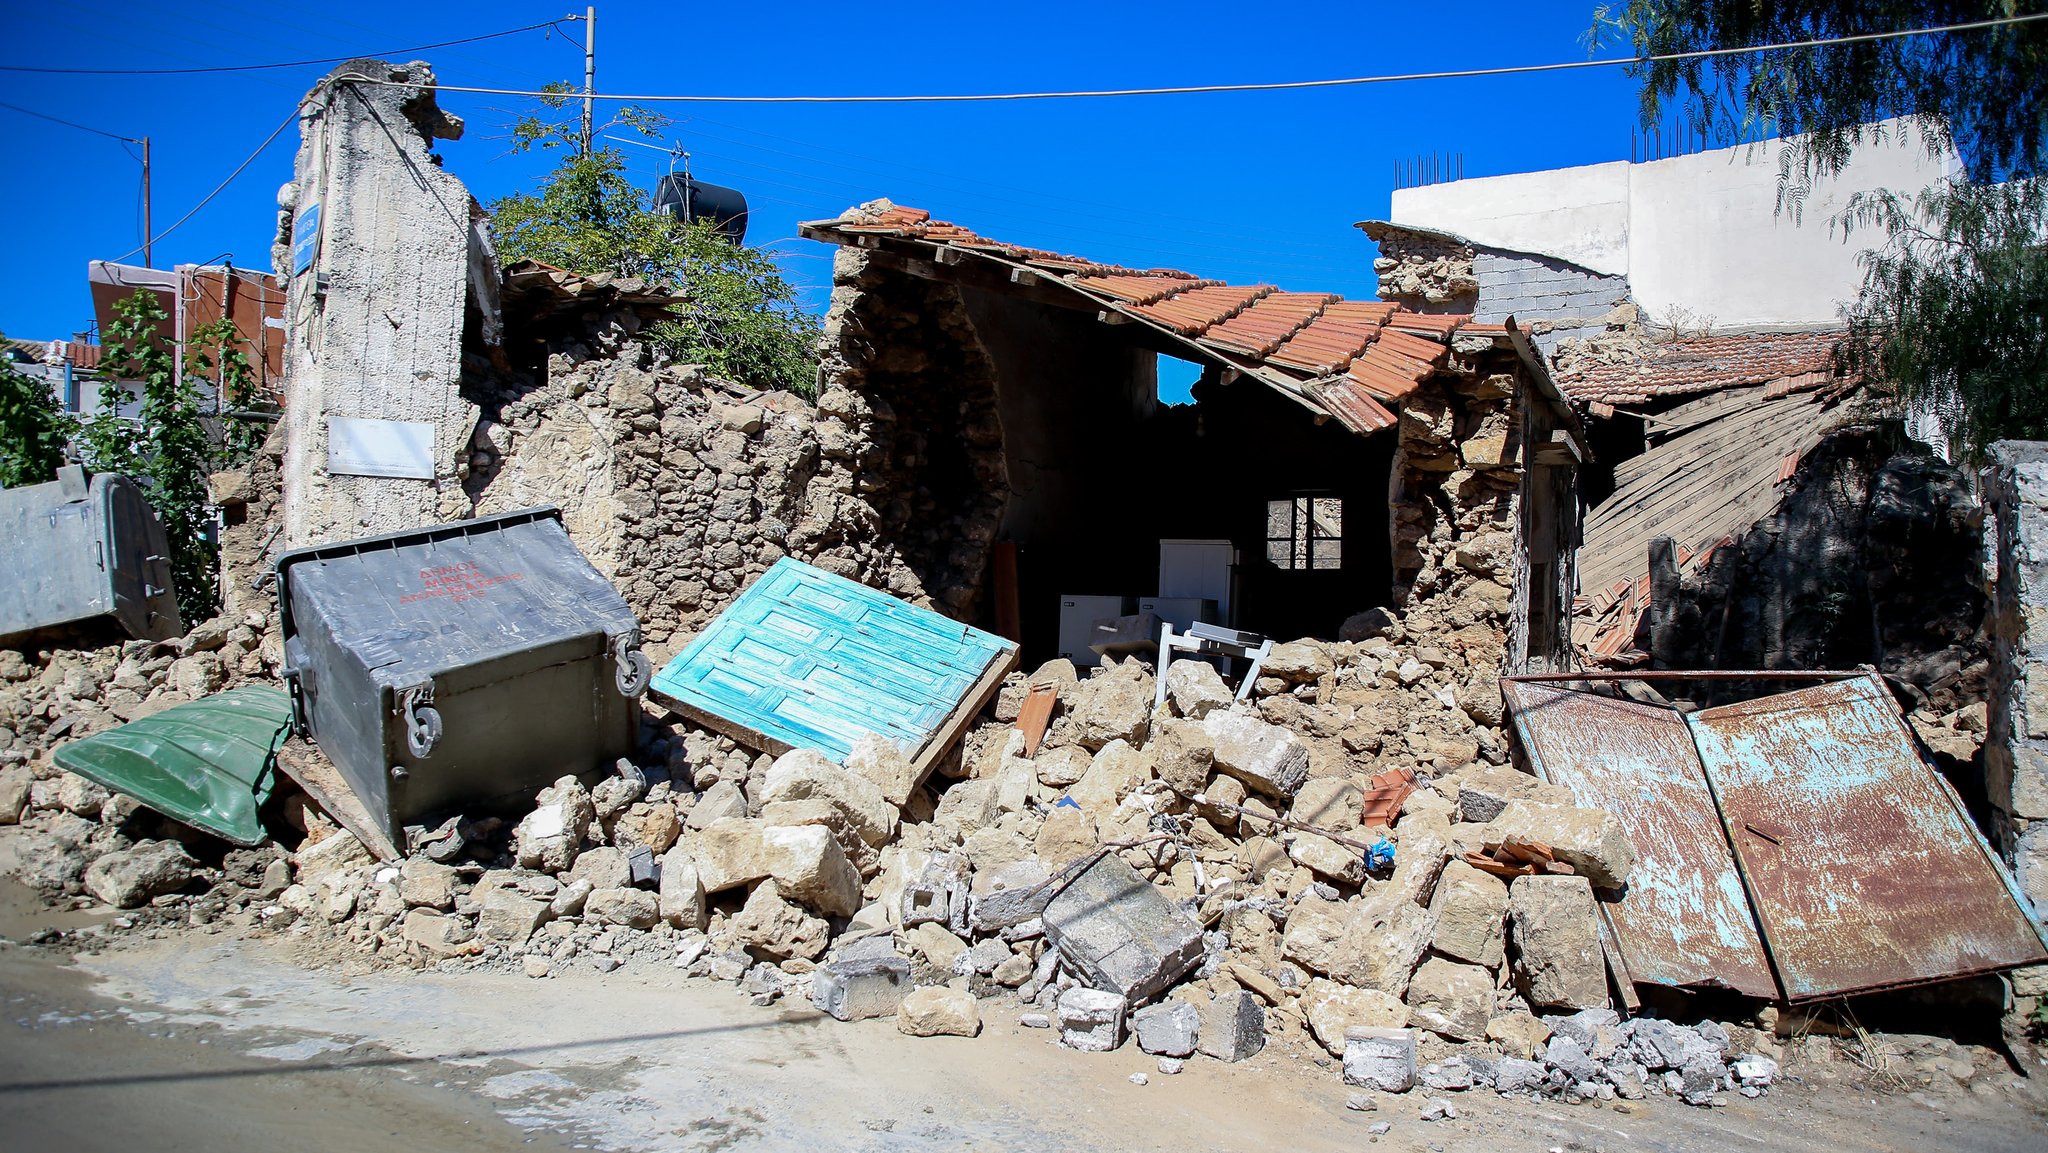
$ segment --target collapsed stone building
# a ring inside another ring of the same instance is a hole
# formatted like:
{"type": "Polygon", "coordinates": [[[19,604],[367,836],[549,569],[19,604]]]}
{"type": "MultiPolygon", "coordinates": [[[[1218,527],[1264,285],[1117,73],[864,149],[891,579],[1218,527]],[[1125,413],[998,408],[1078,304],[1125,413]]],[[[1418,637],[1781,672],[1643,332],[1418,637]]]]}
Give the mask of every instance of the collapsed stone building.
{"type": "MultiPolygon", "coordinates": [[[[290,286],[294,414],[247,473],[223,478],[230,614],[174,644],[10,662],[0,820],[24,820],[56,844],[45,881],[201,929],[285,934],[346,963],[528,972],[663,967],[734,982],[761,1004],[806,996],[837,1017],[895,1014],[906,1033],[973,1033],[986,999],[1004,997],[1077,1049],[1114,1047],[1131,1033],[1166,1073],[1193,1054],[1238,1061],[1274,1037],[1303,1053],[1341,1057],[1354,1084],[1603,1099],[1662,1088],[1693,1103],[1765,1090],[1780,1058],[1819,1056],[1794,1015],[1745,1010],[1736,1022],[1621,1021],[1613,1002],[1593,894],[1625,885],[1633,855],[1613,818],[1516,768],[1500,673],[1574,667],[1569,638],[1587,437],[1519,324],[1119,267],[1003,243],[880,200],[805,229],[839,248],[817,398],[758,392],[667,360],[642,331],[673,299],[641,281],[497,264],[473,203],[429,151],[460,126],[435,110],[429,69],[357,61],[318,86],[305,103],[300,177],[284,197],[279,261],[290,286]],[[459,813],[448,835],[387,863],[301,802],[302,842],[193,860],[142,813],[47,764],[49,745],[247,678],[273,676],[281,662],[264,574],[288,545],[543,503],[560,505],[573,540],[630,602],[658,659],[676,650],[784,555],[1022,640],[1027,663],[928,783],[909,782],[884,742],[837,765],[798,751],[778,758],[652,714],[633,759],[596,785],[565,776],[520,814],[459,813]],[[1064,593],[1157,591],[1164,543],[1222,543],[1230,621],[1284,639],[1242,704],[1208,664],[1110,660],[1091,678],[1054,656],[1064,593]],[[1141,961],[1106,962],[1084,915],[1051,904],[1063,882],[1132,916],[1115,926],[1141,961]],[[1162,353],[1204,365],[1192,406],[1160,405],[1154,373],[1162,353]],[[1057,698],[1037,749],[1015,724],[1034,689],[1057,698]],[[1545,846],[1540,864],[1497,855],[1529,841],[1545,846]]],[[[2028,1011],[2045,991],[2037,972],[2014,986],[2028,1011]]]]}

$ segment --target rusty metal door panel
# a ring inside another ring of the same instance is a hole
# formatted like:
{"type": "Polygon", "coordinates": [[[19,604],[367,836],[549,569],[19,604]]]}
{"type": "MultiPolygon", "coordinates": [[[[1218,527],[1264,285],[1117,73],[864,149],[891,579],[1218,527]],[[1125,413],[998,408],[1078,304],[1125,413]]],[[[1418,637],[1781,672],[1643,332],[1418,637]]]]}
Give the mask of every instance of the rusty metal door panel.
{"type": "Polygon", "coordinates": [[[1865,676],[1702,711],[1687,719],[1715,793],[1786,997],[1794,1001],[1945,979],[2040,961],[2048,954],[1949,788],[1919,756],[1889,695],[1874,677],[1865,676]]]}
{"type": "Polygon", "coordinates": [[[1672,710],[1539,683],[1507,681],[1502,685],[1522,743],[1539,775],[1569,790],[1579,805],[1613,811],[1637,852],[1624,898],[1607,905],[1632,981],[1679,987],[1726,987],[1760,998],[1777,998],[1777,989],[1713,799],[1684,719],[1672,710]]]}

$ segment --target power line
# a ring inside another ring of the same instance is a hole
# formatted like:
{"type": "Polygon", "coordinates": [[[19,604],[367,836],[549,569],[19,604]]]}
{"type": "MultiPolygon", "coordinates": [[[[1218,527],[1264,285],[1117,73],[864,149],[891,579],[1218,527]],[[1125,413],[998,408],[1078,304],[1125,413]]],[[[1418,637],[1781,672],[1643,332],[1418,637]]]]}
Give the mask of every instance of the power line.
{"type": "Polygon", "coordinates": [[[129,138],[62,119],[6,102],[0,102],[0,108],[6,108],[22,114],[128,144],[142,143],[139,139],[129,138]]]}
{"type": "Polygon", "coordinates": [[[161,232],[147,239],[144,244],[114,259],[109,263],[116,263],[140,252],[160,241],[188,221],[222,192],[267,149],[285,128],[298,121],[299,113],[295,107],[269,136],[217,186],[189,211],[161,232]]]}
{"type": "Polygon", "coordinates": [[[565,20],[582,19],[574,15],[515,29],[411,47],[356,53],[348,56],[259,64],[201,67],[150,69],[64,68],[0,65],[0,71],[29,73],[79,75],[177,75],[242,72],[292,68],[337,63],[368,57],[385,57],[455,46],[515,35],[541,29],[556,29],[565,20]]]}
{"type": "MultiPolygon", "coordinates": [[[[1352,86],[1412,81],[1456,79],[1529,74],[1681,61],[1890,40],[1918,36],[1974,31],[2048,20],[2048,12],[1900,31],[1849,35],[1752,46],[1708,49],[1634,57],[1444,71],[1296,81],[1122,89],[921,95],[763,96],[668,94],[589,94],[594,99],[648,103],[822,104],[957,103],[1277,91],[1352,86]]],[[[525,97],[581,95],[585,94],[466,86],[436,85],[442,91],[525,97]]],[[[337,79],[371,84],[394,85],[406,83],[351,74],[337,79]]]]}

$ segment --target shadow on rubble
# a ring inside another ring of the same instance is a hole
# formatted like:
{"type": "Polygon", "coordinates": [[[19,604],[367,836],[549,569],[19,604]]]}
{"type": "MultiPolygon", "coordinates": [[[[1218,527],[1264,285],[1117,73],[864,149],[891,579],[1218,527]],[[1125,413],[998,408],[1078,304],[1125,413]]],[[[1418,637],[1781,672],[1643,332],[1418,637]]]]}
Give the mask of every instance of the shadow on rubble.
{"type": "Polygon", "coordinates": [[[0,1084],[0,1098],[14,1094],[143,1085],[227,1081],[283,1075],[337,1073],[381,1069],[407,1069],[455,1061],[510,1059],[546,1053],[560,1053],[626,1044],[646,1044],[829,1020],[824,1014],[808,1011],[784,1014],[768,1020],[493,1049],[465,1049],[425,1056],[408,1056],[386,1053],[370,1056],[324,1060],[276,1061],[247,1067],[27,1081],[0,1084]]]}

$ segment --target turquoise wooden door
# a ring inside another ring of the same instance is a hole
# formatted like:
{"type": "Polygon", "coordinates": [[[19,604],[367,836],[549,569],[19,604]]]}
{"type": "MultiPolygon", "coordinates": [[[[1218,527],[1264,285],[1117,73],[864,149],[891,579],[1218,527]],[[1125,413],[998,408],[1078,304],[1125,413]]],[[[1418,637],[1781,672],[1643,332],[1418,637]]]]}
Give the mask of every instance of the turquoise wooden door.
{"type": "Polygon", "coordinates": [[[835,761],[843,760],[861,733],[879,733],[915,757],[989,667],[1012,648],[1011,642],[787,557],[779,561],[655,677],[651,692],[668,703],[756,732],[778,745],[816,750],[835,761]]]}

